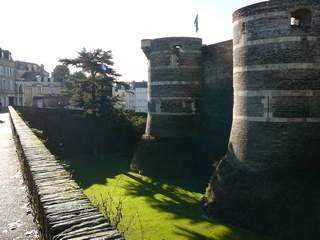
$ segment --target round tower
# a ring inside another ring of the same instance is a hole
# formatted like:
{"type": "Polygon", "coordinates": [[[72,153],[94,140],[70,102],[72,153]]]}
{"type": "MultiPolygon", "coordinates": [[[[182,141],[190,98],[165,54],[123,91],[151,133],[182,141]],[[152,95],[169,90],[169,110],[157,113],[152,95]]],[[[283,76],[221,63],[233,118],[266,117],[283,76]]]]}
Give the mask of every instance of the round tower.
{"type": "MultiPolygon", "coordinates": [[[[208,191],[209,201],[214,199],[230,209],[225,211],[234,211],[238,213],[231,213],[232,217],[250,225],[271,226],[283,227],[285,222],[290,225],[298,214],[302,214],[300,221],[309,222],[309,230],[315,230],[319,225],[315,226],[317,219],[312,222],[304,216],[319,210],[314,201],[310,184],[314,181],[315,169],[319,170],[320,120],[320,4],[318,0],[272,0],[267,2],[258,3],[238,10],[233,14],[234,36],[233,48],[234,66],[233,77],[234,97],[233,120],[228,152],[225,159],[221,161],[216,171],[216,175],[208,191]],[[304,211],[298,207],[307,206],[304,211]]],[[[277,230],[285,232],[289,227],[277,230]]]]}
{"type": "Polygon", "coordinates": [[[314,152],[315,143],[319,144],[320,136],[315,136],[315,132],[320,130],[320,91],[320,47],[319,43],[320,29],[320,6],[319,1],[280,1],[274,0],[269,2],[261,3],[238,10],[234,14],[234,101],[233,122],[228,157],[229,161],[247,171],[257,172],[277,168],[287,167],[296,164],[295,160],[302,160],[314,152]]]}
{"type": "MultiPolygon", "coordinates": [[[[171,37],[151,40],[142,40],[142,48],[149,61],[148,98],[148,113],[146,130],[142,144],[135,157],[135,168],[150,173],[151,168],[157,171],[163,167],[163,171],[168,171],[169,168],[174,170],[176,162],[179,166],[185,164],[172,158],[180,156],[185,159],[187,151],[193,146],[194,139],[197,135],[196,128],[197,100],[200,95],[201,81],[201,54],[202,40],[198,38],[180,37],[171,37]],[[147,165],[150,167],[142,167],[147,165]]],[[[184,162],[187,166],[187,161],[184,162]]]]}
{"type": "Polygon", "coordinates": [[[149,103],[148,118],[146,130],[146,136],[161,138],[174,138],[195,137],[194,117],[196,113],[196,100],[199,96],[200,92],[201,68],[201,51],[202,43],[201,39],[195,38],[183,38],[174,37],[170,38],[163,38],[151,40],[142,40],[142,48],[146,55],[149,61],[149,103]]]}

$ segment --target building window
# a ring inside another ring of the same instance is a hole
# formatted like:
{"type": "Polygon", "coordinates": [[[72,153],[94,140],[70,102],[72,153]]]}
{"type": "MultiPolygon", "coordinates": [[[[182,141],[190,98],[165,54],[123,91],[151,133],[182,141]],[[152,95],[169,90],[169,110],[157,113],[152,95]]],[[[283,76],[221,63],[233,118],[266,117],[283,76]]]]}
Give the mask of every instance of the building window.
{"type": "Polygon", "coordinates": [[[171,55],[170,59],[171,65],[181,65],[182,61],[181,63],[181,54],[183,51],[183,49],[181,45],[176,45],[172,47],[171,51],[171,55]]]}
{"type": "Polygon", "coordinates": [[[292,28],[295,29],[300,29],[306,32],[307,32],[310,30],[312,18],[312,14],[310,10],[305,8],[301,8],[291,13],[291,18],[290,23],[292,28]]]}
{"type": "Polygon", "coordinates": [[[246,22],[242,22],[241,29],[241,33],[244,34],[246,33],[246,22]]]}

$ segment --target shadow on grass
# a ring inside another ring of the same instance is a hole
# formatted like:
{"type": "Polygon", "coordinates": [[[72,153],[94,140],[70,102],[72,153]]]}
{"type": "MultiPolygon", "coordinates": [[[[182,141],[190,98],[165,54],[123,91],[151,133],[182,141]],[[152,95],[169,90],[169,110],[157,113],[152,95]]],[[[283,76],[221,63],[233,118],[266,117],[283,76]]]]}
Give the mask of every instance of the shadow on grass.
{"type": "MultiPolygon", "coordinates": [[[[71,172],[74,178],[82,188],[86,189],[87,188],[94,184],[106,184],[106,178],[112,178],[119,174],[127,174],[127,176],[131,177],[135,180],[141,180],[141,184],[145,183],[143,180],[134,176],[133,174],[129,173],[130,169],[130,165],[131,159],[127,156],[111,155],[105,156],[101,159],[88,155],[90,156],[80,156],[73,158],[69,159],[65,159],[64,162],[68,165],[71,172]]],[[[164,184],[173,185],[178,186],[186,190],[193,192],[204,192],[207,183],[203,181],[181,179],[177,178],[178,179],[155,179],[154,182],[158,182],[164,184]]]]}
{"type": "Polygon", "coordinates": [[[145,177],[130,173],[126,173],[125,175],[134,180],[127,188],[127,194],[146,198],[146,200],[151,207],[165,212],[169,212],[173,214],[175,219],[183,219],[181,218],[190,219],[194,223],[205,221],[208,222],[215,223],[214,221],[205,217],[203,213],[198,199],[194,195],[190,195],[187,191],[196,192],[203,192],[204,189],[199,190],[199,188],[194,184],[194,180],[186,179],[181,179],[174,181],[166,180],[155,180],[145,177]],[[181,185],[187,185],[190,184],[189,189],[181,185]]]}
{"type": "MultiPolygon", "coordinates": [[[[192,240],[219,240],[218,238],[214,237],[207,237],[207,236],[197,232],[184,228],[177,226],[175,226],[176,229],[175,234],[179,236],[183,236],[185,239],[192,240]]],[[[228,238],[224,238],[224,240],[228,240],[228,238]]],[[[221,240],[221,238],[219,239],[221,240]]]]}
{"type": "Polygon", "coordinates": [[[113,156],[108,156],[98,160],[90,156],[83,156],[65,160],[65,161],[69,166],[74,178],[83,189],[85,189],[95,184],[108,185],[107,178],[113,178],[119,174],[123,174],[133,180],[129,182],[125,194],[140,197],[145,197],[146,200],[151,207],[174,214],[174,218],[185,218],[190,219],[194,222],[207,221],[213,222],[213,221],[204,217],[198,199],[193,195],[187,194],[190,192],[200,193],[204,192],[205,183],[190,179],[153,179],[135,174],[129,172],[130,159],[125,157],[113,156]]]}
{"type": "Polygon", "coordinates": [[[234,232],[231,230],[224,232],[220,232],[218,236],[208,236],[198,232],[185,228],[175,225],[176,230],[175,233],[178,236],[182,236],[186,239],[191,240],[271,240],[271,238],[259,236],[257,236],[244,230],[240,232],[241,231],[234,232]]]}
{"type": "Polygon", "coordinates": [[[83,189],[87,188],[94,184],[102,184],[102,185],[106,184],[106,178],[112,178],[119,174],[121,174],[129,171],[130,159],[125,156],[120,156],[116,155],[112,156],[105,156],[102,158],[100,158],[88,155],[89,156],[80,156],[70,159],[65,159],[64,162],[69,166],[68,168],[72,174],[74,178],[83,189]]]}
{"type": "MultiPolygon", "coordinates": [[[[102,159],[98,160],[90,156],[73,158],[66,161],[69,165],[75,179],[84,190],[94,184],[100,184],[108,187],[108,178],[113,178],[120,174],[124,174],[128,179],[124,181],[125,194],[137,197],[144,197],[144,199],[151,208],[156,209],[160,212],[170,213],[172,220],[186,219],[193,224],[202,223],[210,223],[217,226],[220,225],[219,222],[207,217],[204,213],[199,202],[200,197],[198,193],[204,192],[204,183],[194,179],[157,179],[139,175],[129,172],[130,159],[126,157],[112,156],[108,156],[102,159]]],[[[265,239],[256,236],[252,233],[245,231],[231,231],[218,238],[211,235],[209,238],[201,233],[179,226],[175,226],[175,233],[187,239],[198,240],[228,240],[241,239],[250,240],[265,239]]]]}

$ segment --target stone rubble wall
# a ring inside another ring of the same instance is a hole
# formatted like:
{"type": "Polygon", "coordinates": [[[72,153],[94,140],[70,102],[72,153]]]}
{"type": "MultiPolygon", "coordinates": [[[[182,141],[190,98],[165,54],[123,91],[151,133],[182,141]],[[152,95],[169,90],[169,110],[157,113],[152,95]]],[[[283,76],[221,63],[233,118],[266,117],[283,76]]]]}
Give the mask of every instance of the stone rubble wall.
{"type": "Polygon", "coordinates": [[[31,200],[37,220],[39,223],[42,236],[42,239],[55,240],[75,239],[74,240],[97,239],[101,240],[104,239],[121,240],[125,239],[121,235],[99,211],[90,202],[76,182],[72,179],[70,174],[54,156],[49,151],[41,141],[37,138],[12,107],[9,107],[10,117],[13,131],[17,147],[17,151],[24,171],[24,177],[29,190],[31,200]]]}

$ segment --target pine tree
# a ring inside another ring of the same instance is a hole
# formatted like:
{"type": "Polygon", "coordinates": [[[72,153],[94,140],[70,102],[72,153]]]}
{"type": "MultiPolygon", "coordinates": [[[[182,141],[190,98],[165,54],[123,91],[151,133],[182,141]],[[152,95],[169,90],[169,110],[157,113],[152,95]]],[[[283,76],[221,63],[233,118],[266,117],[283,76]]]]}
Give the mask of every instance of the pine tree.
{"type": "Polygon", "coordinates": [[[67,66],[71,66],[80,71],[71,74],[66,84],[67,88],[67,92],[71,98],[71,103],[75,106],[83,108],[88,114],[88,126],[92,131],[92,137],[93,154],[102,156],[104,151],[104,146],[107,130],[110,129],[110,124],[122,114],[114,107],[119,99],[112,96],[112,87],[121,85],[128,90],[129,85],[123,82],[118,81],[117,79],[120,75],[112,68],[114,64],[111,51],[104,51],[101,49],[96,49],[90,52],[83,48],[83,50],[78,53],[78,57],[71,59],[61,59],[60,62],[67,66]]]}
{"type": "Polygon", "coordinates": [[[60,62],[67,66],[71,66],[81,71],[71,75],[67,84],[71,98],[73,104],[83,108],[87,112],[96,116],[104,116],[115,111],[114,106],[118,99],[112,96],[112,90],[113,86],[118,85],[128,88],[128,84],[119,81],[116,79],[120,76],[113,68],[114,63],[111,51],[104,51],[101,49],[96,49],[90,52],[83,48],[83,50],[78,53],[78,57],[71,59],[61,59],[60,62]]]}

